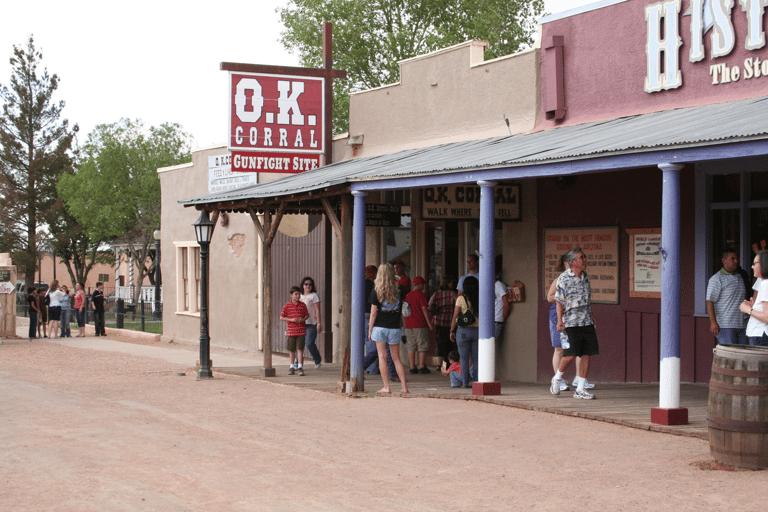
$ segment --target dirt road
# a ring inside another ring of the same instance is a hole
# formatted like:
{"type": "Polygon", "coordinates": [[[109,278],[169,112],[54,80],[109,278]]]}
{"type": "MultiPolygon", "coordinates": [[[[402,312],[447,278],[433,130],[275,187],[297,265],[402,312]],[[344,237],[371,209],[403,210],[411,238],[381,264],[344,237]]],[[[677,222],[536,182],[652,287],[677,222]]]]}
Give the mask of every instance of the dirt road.
{"type": "Polygon", "coordinates": [[[702,510],[755,511],[764,509],[768,472],[708,470],[709,445],[701,440],[649,432],[604,423],[467,401],[412,398],[351,398],[220,374],[213,381],[196,381],[193,369],[156,359],[27,340],[0,344],[0,509],[10,511],[345,511],[477,511],[498,510],[591,511],[702,510]]]}

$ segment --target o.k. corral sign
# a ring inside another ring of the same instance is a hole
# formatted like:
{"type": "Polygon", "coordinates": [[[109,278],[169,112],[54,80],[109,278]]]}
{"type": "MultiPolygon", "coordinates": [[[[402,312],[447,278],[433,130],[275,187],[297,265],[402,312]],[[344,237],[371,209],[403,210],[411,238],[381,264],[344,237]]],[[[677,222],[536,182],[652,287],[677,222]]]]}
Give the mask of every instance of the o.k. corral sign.
{"type": "Polygon", "coordinates": [[[324,79],[320,77],[284,75],[230,71],[230,129],[228,147],[231,152],[232,172],[253,172],[296,173],[319,167],[321,155],[324,151],[324,79]]]}

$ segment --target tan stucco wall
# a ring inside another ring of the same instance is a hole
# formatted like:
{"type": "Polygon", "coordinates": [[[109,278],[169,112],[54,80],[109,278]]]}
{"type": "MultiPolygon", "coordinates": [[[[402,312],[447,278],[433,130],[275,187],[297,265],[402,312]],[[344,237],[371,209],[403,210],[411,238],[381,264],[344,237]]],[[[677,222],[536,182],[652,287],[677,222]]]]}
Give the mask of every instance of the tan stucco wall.
{"type": "MultiPolygon", "coordinates": [[[[407,148],[430,146],[442,143],[510,135],[502,115],[508,116],[512,134],[530,131],[535,124],[538,101],[537,67],[539,51],[534,49],[488,61],[483,60],[484,41],[470,41],[443,50],[401,61],[401,79],[399,83],[351,95],[349,135],[354,136],[362,133],[364,137],[357,156],[361,157],[389,153],[407,148]]],[[[337,145],[339,153],[344,150],[337,145]]]]}
{"type": "Polygon", "coordinates": [[[502,227],[503,235],[503,253],[504,281],[509,287],[515,279],[525,284],[525,302],[514,303],[503,334],[503,341],[498,347],[496,360],[497,378],[504,380],[535,382],[537,367],[537,306],[539,298],[537,248],[536,179],[522,181],[522,222],[505,222],[502,227]]]}
{"type": "MultiPolygon", "coordinates": [[[[229,214],[228,226],[217,223],[210,248],[209,331],[212,345],[251,350],[258,349],[258,315],[259,275],[257,265],[257,235],[250,217],[244,214],[229,214]]],[[[200,334],[200,315],[177,312],[177,252],[174,242],[191,242],[196,239],[192,225],[199,217],[199,211],[179,205],[176,201],[208,193],[208,157],[228,153],[225,145],[193,152],[191,165],[168,168],[158,170],[162,192],[162,240],[161,244],[164,293],[164,338],[192,342],[198,342],[200,334]]]]}

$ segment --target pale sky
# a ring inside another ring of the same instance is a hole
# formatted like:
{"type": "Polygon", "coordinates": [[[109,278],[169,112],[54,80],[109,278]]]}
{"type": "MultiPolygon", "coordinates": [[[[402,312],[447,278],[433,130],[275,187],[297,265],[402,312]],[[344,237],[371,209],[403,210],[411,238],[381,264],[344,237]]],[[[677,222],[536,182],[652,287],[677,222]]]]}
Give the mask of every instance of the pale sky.
{"type": "MultiPolygon", "coordinates": [[[[277,40],[282,27],[275,9],[284,5],[287,0],[219,0],[209,3],[169,0],[136,0],[120,3],[101,0],[37,0],[33,2],[5,2],[2,9],[4,24],[0,34],[0,84],[9,85],[11,73],[10,59],[14,45],[25,46],[29,36],[34,35],[35,47],[43,52],[42,66],[59,75],[60,83],[54,99],[66,101],[63,117],[80,126],[78,141],[84,143],[89,132],[98,124],[116,122],[122,117],[142,119],[147,125],[158,125],[164,122],[177,122],[194,137],[199,148],[225,143],[227,135],[227,73],[218,69],[221,61],[275,65],[298,66],[298,56],[288,54],[277,40]]],[[[545,0],[545,11],[553,13],[594,2],[593,0],[545,0]]]]}

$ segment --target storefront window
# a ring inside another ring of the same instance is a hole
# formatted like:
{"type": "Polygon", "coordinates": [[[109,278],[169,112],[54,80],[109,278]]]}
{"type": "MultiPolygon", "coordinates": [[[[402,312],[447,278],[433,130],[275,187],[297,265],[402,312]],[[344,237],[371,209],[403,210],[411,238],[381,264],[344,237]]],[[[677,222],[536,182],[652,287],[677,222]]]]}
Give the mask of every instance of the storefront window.
{"type": "Polygon", "coordinates": [[[713,253],[712,258],[713,268],[710,269],[710,273],[716,272],[721,266],[721,258],[722,250],[728,247],[736,249],[738,251],[740,247],[740,231],[739,209],[717,209],[712,212],[712,242],[713,253]]]}
{"type": "Polygon", "coordinates": [[[724,175],[716,175],[712,176],[712,202],[715,203],[732,202],[739,201],[741,197],[740,192],[740,174],[726,174],[724,175]]]}
{"type": "Polygon", "coordinates": [[[750,177],[750,199],[755,200],[768,200],[768,172],[753,172],[750,177]]]}
{"type": "Polygon", "coordinates": [[[411,263],[411,220],[410,216],[401,216],[401,226],[396,228],[384,228],[384,238],[386,246],[386,262],[393,263],[398,260],[402,260],[405,264],[408,271],[410,271],[411,263]]]}

